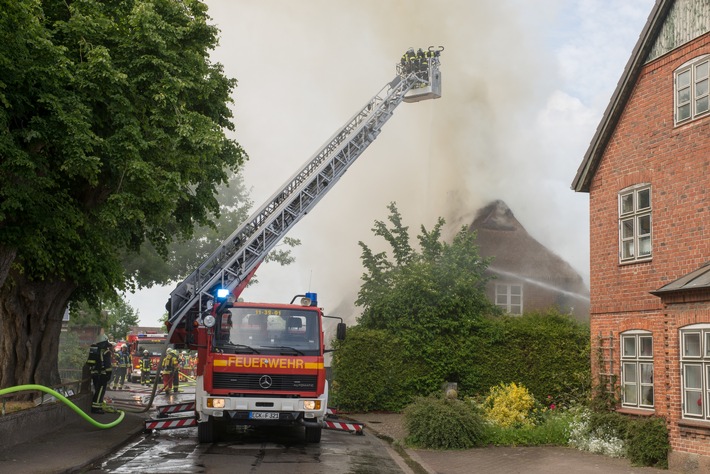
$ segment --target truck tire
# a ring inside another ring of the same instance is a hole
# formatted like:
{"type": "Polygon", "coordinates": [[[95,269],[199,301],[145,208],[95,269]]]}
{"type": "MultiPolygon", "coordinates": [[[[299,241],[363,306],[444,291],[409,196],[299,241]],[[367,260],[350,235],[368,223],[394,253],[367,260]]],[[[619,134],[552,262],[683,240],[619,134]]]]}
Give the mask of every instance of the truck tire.
{"type": "Polygon", "coordinates": [[[321,439],[322,431],[322,427],[305,427],[305,439],[306,443],[313,443],[315,444],[320,443],[321,439]]]}
{"type": "Polygon", "coordinates": [[[211,443],[215,441],[215,425],[213,417],[209,416],[207,421],[205,422],[198,423],[198,439],[199,443],[211,443]]]}

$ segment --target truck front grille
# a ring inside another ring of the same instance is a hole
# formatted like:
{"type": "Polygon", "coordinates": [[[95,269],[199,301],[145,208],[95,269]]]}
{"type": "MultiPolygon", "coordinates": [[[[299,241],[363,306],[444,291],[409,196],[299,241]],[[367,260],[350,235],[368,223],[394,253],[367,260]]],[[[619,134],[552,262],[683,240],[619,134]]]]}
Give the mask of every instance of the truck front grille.
{"type": "Polygon", "coordinates": [[[217,372],[213,374],[213,387],[217,389],[251,390],[264,391],[315,391],[317,384],[317,376],[269,374],[243,374],[221,373],[217,372]]]}

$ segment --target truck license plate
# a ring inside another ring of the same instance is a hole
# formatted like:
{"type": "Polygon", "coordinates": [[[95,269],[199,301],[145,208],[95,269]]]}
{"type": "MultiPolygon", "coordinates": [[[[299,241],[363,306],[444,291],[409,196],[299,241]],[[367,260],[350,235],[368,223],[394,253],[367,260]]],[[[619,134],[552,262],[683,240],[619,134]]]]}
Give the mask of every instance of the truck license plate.
{"type": "Polygon", "coordinates": [[[249,418],[252,419],[256,419],[275,420],[279,419],[279,413],[275,412],[250,412],[249,414],[249,418]]]}

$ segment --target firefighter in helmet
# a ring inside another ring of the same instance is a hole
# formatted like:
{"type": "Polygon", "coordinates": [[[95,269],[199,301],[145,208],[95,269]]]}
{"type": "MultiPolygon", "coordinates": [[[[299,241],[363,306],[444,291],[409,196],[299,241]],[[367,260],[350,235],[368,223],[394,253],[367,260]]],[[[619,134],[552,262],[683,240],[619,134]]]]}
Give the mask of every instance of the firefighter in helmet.
{"type": "Polygon", "coordinates": [[[142,357],[140,361],[141,379],[140,381],[141,385],[145,385],[148,386],[150,381],[150,374],[152,362],[150,356],[149,352],[146,348],[143,352],[142,357]]]}
{"type": "Polygon", "coordinates": [[[166,395],[170,395],[173,387],[173,381],[176,369],[178,365],[178,359],[176,349],[169,348],[162,364],[161,372],[163,383],[163,390],[166,395]]]}
{"type": "Polygon", "coordinates": [[[103,400],[112,372],[112,354],[111,345],[108,340],[108,337],[104,334],[100,334],[96,342],[90,346],[87,364],[89,365],[94,391],[91,407],[91,412],[101,414],[105,413],[103,409],[103,400]]]}

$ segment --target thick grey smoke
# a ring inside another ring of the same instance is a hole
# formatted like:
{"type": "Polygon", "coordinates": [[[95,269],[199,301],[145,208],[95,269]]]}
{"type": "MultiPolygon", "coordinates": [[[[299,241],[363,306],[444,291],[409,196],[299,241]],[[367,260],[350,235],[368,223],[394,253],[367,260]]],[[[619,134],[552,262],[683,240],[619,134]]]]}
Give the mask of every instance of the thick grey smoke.
{"type": "MultiPolygon", "coordinates": [[[[414,236],[422,223],[430,228],[441,215],[455,228],[470,223],[476,210],[492,199],[504,199],[518,216],[540,211],[554,221],[556,202],[550,187],[544,147],[537,141],[535,120],[557,82],[553,57],[543,48],[545,23],[552,20],[557,2],[542,2],[534,21],[511,1],[486,2],[458,0],[375,1],[315,0],[293,2],[270,0],[255,1],[208,1],[211,15],[221,30],[221,46],[213,58],[225,65],[226,73],[240,81],[235,97],[236,137],[252,157],[244,172],[256,204],[272,194],[340,126],[395,75],[394,65],[408,47],[442,46],[443,96],[440,100],[401,105],[380,136],[312,213],[302,220],[291,234],[304,242],[296,252],[297,262],[291,269],[265,264],[259,273],[260,284],[244,294],[247,299],[283,301],[304,290],[318,291],[322,306],[351,308],[363,273],[357,241],[378,245],[370,229],[375,219],[386,219],[386,205],[394,200],[414,236]]],[[[533,235],[539,221],[520,219],[533,235]]],[[[568,192],[573,172],[564,176],[564,190],[568,192]]],[[[582,156],[569,156],[574,171],[582,156]]]]}
{"type": "MultiPolygon", "coordinates": [[[[380,136],[313,212],[294,228],[291,236],[301,238],[304,244],[296,251],[297,264],[284,268],[271,264],[259,268],[259,283],[243,296],[256,301],[289,301],[294,293],[315,290],[327,312],[354,319],[357,310],[353,307],[362,272],[358,241],[378,245],[370,230],[375,219],[387,219],[386,204],[395,200],[412,234],[418,233],[420,223],[430,228],[438,216],[445,217],[453,230],[470,223],[476,210],[494,199],[503,199],[530,234],[571,264],[588,281],[589,269],[588,195],[572,193],[568,188],[655,0],[284,0],[207,0],[211,15],[222,32],[221,46],[214,56],[239,83],[235,96],[236,138],[252,156],[244,172],[257,206],[271,195],[338,128],[394,76],[394,66],[407,47],[446,46],[442,58],[443,96],[440,100],[401,105],[380,136]]],[[[156,287],[128,296],[144,324],[157,325],[172,287],[156,287]]]]}

